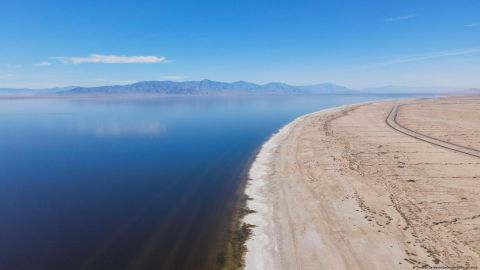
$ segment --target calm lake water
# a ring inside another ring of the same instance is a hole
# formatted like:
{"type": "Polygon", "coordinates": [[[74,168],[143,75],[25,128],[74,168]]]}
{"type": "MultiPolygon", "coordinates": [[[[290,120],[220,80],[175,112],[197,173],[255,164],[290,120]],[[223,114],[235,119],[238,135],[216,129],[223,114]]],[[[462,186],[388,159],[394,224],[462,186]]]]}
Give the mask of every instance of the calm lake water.
{"type": "Polygon", "coordinates": [[[231,209],[234,194],[241,180],[239,176],[249,160],[264,140],[283,125],[300,115],[328,107],[389,97],[316,96],[312,97],[279,97],[257,98],[237,97],[130,99],[32,99],[0,100],[0,270],[131,269],[207,269],[212,260],[211,249],[219,240],[219,233],[225,225],[225,217],[231,209]]]}

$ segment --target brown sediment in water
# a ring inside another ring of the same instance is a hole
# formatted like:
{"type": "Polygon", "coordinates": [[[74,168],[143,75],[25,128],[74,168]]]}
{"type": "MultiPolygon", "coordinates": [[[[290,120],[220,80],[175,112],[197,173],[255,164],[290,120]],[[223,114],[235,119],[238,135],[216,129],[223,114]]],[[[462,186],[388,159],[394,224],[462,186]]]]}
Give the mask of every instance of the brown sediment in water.
{"type": "Polygon", "coordinates": [[[233,208],[230,209],[230,214],[226,216],[225,220],[228,227],[223,231],[226,231],[219,242],[218,250],[216,254],[216,261],[213,269],[232,270],[243,269],[244,265],[244,257],[246,250],[245,243],[250,236],[252,226],[243,222],[244,216],[253,212],[247,206],[247,202],[250,198],[245,193],[245,188],[248,181],[248,172],[256,155],[256,151],[247,161],[239,177],[239,183],[235,193],[235,197],[233,200],[233,208]]]}
{"type": "Polygon", "coordinates": [[[243,261],[244,255],[246,251],[245,244],[251,233],[251,225],[246,224],[242,220],[245,215],[251,212],[246,206],[246,202],[249,198],[244,195],[238,199],[232,218],[231,225],[226,243],[224,249],[219,258],[219,269],[231,270],[238,269],[243,269],[244,264],[243,261]]]}

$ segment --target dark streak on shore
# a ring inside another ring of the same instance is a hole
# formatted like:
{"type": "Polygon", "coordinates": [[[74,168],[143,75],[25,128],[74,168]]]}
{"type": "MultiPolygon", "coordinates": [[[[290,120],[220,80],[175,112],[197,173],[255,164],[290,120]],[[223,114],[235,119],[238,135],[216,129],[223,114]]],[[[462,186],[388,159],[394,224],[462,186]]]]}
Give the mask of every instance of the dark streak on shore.
{"type": "Polygon", "coordinates": [[[251,165],[254,161],[260,149],[260,146],[249,158],[243,168],[239,176],[239,183],[235,195],[233,205],[233,209],[230,209],[230,214],[226,217],[229,227],[229,228],[225,230],[225,234],[221,243],[220,250],[217,252],[215,269],[228,270],[232,270],[243,269],[244,263],[244,257],[246,250],[245,244],[251,233],[251,225],[245,224],[243,221],[244,216],[252,212],[247,206],[246,204],[249,199],[245,193],[245,189],[249,179],[249,172],[251,165]]]}

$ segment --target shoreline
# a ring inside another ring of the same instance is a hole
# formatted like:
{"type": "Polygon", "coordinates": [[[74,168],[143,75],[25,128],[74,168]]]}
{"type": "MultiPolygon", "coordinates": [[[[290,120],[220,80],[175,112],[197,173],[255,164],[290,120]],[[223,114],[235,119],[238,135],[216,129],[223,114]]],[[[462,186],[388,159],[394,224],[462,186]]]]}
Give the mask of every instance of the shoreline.
{"type": "Polygon", "coordinates": [[[477,221],[478,191],[472,188],[480,171],[478,160],[473,157],[437,146],[399,132],[386,123],[391,109],[404,103],[398,121],[421,134],[426,134],[464,145],[480,145],[472,128],[480,126],[471,113],[477,113],[478,101],[456,97],[436,98],[422,99],[399,99],[365,102],[329,108],[300,116],[282,127],[262,145],[250,167],[244,193],[249,199],[245,204],[249,212],[242,220],[250,229],[250,236],[245,242],[244,269],[353,269],[408,269],[412,267],[455,266],[478,266],[480,247],[468,239],[477,237],[470,229],[477,221]],[[449,178],[463,179],[454,186],[449,178]],[[459,206],[463,211],[456,211],[459,206]]]}
{"type": "MultiPolygon", "coordinates": [[[[253,205],[256,195],[250,196],[247,191],[253,179],[252,168],[258,166],[259,156],[267,154],[271,159],[272,155],[268,151],[273,149],[278,146],[279,142],[271,146],[269,150],[265,149],[265,145],[270,143],[276,135],[278,139],[283,135],[288,135],[289,129],[297,122],[299,122],[310,115],[340,109],[346,107],[371,103],[375,101],[367,101],[365,102],[342,105],[323,109],[299,116],[283,126],[264,141],[252,154],[246,163],[239,178],[240,178],[232,213],[228,218],[230,221],[230,228],[227,235],[224,247],[222,252],[218,253],[217,258],[221,256],[221,260],[217,260],[219,269],[247,269],[252,268],[247,265],[246,260],[248,245],[259,226],[255,221],[255,217],[261,210],[257,207],[253,205]]],[[[260,170],[255,170],[261,174],[263,170],[268,168],[264,166],[260,166],[260,170]]],[[[267,158],[262,159],[269,162],[267,158]]],[[[259,269],[254,267],[252,269],[259,269]]]]}
{"type": "Polygon", "coordinates": [[[270,193],[266,177],[271,173],[274,155],[276,150],[283,140],[287,138],[295,125],[301,122],[306,118],[312,115],[321,114],[325,114],[350,107],[373,103],[372,101],[343,105],[324,109],[303,115],[296,118],[282,127],[267,140],[264,143],[260,148],[251,164],[244,190],[244,194],[249,198],[246,202],[245,207],[251,212],[243,217],[242,223],[246,224],[251,228],[249,237],[244,244],[246,250],[243,257],[244,265],[244,269],[278,269],[281,263],[281,259],[278,252],[278,240],[275,236],[274,208],[273,210],[274,199],[267,195],[270,193]]]}
{"type": "Polygon", "coordinates": [[[246,250],[244,257],[244,269],[275,269],[276,259],[274,253],[277,247],[275,240],[272,236],[272,232],[274,229],[272,203],[268,201],[271,199],[267,194],[267,185],[265,177],[270,171],[269,163],[270,163],[275,149],[283,138],[288,135],[289,131],[298,119],[298,118],[283,127],[276,133],[271,136],[262,146],[250,168],[244,193],[249,199],[246,203],[246,208],[253,212],[243,217],[243,223],[251,226],[250,236],[246,241],[244,245],[246,250]]]}
{"type": "Polygon", "coordinates": [[[235,197],[233,200],[233,205],[229,215],[226,218],[229,227],[226,230],[223,243],[217,255],[217,263],[213,269],[232,270],[243,269],[243,260],[246,249],[244,244],[250,235],[250,231],[251,227],[243,222],[244,216],[252,212],[246,206],[248,198],[244,191],[248,180],[248,172],[259,150],[258,149],[247,159],[239,176],[239,183],[235,192],[235,197]]]}

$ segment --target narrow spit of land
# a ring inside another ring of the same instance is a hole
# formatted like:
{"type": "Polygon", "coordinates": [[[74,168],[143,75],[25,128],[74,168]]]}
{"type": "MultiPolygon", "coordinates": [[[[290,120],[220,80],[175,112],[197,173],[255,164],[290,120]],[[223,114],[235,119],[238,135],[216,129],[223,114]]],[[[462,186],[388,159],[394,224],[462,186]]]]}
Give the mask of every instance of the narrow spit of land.
{"type": "Polygon", "coordinates": [[[319,112],[301,117],[284,128],[264,145],[251,169],[246,194],[253,198],[247,204],[255,213],[247,215],[244,222],[253,224],[252,236],[246,243],[245,265],[247,269],[408,269],[431,266],[480,268],[480,151],[480,97],[392,101],[348,106],[319,112]]]}

